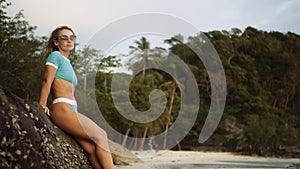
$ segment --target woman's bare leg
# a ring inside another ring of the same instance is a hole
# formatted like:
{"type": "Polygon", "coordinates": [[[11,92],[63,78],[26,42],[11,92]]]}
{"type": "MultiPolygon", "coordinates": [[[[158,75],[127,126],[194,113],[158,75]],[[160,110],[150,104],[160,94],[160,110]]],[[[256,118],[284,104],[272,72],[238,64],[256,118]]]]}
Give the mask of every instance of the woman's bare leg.
{"type": "Polygon", "coordinates": [[[55,124],[68,133],[75,137],[86,151],[89,155],[89,159],[95,168],[100,165],[103,169],[113,169],[114,167],[112,157],[109,149],[107,137],[106,132],[95,123],[91,120],[85,116],[79,113],[74,112],[71,108],[69,104],[65,103],[57,103],[51,106],[51,117],[55,124]],[[95,155],[95,158],[93,154],[93,150],[95,155]],[[96,164],[97,161],[99,165],[96,164]]]}
{"type": "Polygon", "coordinates": [[[95,148],[95,144],[89,140],[87,140],[77,139],[77,140],[84,150],[86,151],[88,158],[92,165],[94,169],[102,169],[100,165],[100,163],[97,158],[95,148]]]}
{"type": "Polygon", "coordinates": [[[91,120],[82,114],[78,113],[77,113],[79,121],[86,133],[95,145],[95,150],[96,156],[98,160],[103,168],[104,169],[109,168],[107,169],[114,168],[113,163],[112,157],[110,152],[108,143],[107,136],[106,132],[91,120]]]}

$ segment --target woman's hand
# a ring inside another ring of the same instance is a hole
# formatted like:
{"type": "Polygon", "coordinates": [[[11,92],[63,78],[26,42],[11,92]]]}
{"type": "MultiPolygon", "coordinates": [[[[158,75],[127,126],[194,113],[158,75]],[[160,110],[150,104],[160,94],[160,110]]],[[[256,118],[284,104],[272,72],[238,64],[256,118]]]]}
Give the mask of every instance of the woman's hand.
{"type": "Polygon", "coordinates": [[[47,106],[43,106],[42,104],[42,107],[45,113],[49,116],[50,116],[50,111],[48,107],[47,106]]]}

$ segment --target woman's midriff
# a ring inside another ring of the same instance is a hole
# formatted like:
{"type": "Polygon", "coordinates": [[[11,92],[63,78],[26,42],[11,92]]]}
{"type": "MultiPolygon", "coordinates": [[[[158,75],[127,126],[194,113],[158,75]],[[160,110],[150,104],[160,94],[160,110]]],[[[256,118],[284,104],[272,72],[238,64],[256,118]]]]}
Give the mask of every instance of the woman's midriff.
{"type": "MultiPolygon", "coordinates": [[[[59,126],[64,124],[65,122],[70,116],[74,116],[74,112],[72,111],[71,106],[69,103],[63,102],[57,102],[59,103],[52,104],[51,107],[51,119],[59,126]]],[[[57,99],[58,98],[67,98],[73,100],[75,100],[74,95],[74,89],[73,85],[69,82],[61,79],[54,79],[53,83],[52,84],[52,88],[51,93],[52,91],[52,96],[53,100],[57,99]]]]}
{"type": "Polygon", "coordinates": [[[74,91],[75,89],[73,85],[69,82],[62,79],[54,79],[54,80],[52,84],[52,89],[51,91],[53,100],[57,98],[67,98],[73,100],[74,100],[74,91]]]}

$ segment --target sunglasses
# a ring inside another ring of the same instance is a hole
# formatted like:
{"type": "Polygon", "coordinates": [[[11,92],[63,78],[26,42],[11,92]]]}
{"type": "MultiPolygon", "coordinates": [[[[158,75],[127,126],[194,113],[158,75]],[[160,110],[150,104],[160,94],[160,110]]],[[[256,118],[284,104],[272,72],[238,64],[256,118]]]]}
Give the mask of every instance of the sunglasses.
{"type": "Polygon", "coordinates": [[[66,40],[70,39],[72,41],[76,40],[77,37],[75,35],[71,35],[69,38],[67,35],[61,35],[59,38],[62,40],[68,41],[66,40]]]}

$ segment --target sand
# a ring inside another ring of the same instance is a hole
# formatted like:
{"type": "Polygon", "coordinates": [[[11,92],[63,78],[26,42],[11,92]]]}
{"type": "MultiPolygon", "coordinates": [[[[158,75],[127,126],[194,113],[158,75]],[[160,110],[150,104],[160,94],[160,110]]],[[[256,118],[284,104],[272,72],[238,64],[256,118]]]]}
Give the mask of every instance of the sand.
{"type": "Polygon", "coordinates": [[[191,168],[217,168],[221,167],[232,168],[253,168],[257,167],[262,168],[264,167],[269,168],[284,168],[292,165],[296,163],[300,163],[300,159],[289,159],[271,158],[250,156],[236,155],[232,153],[222,152],[209,152],[187,151],[173,151],[168,150],[164,151],[138,151],[134,152],[141,160],[142,158],[143,163],[136,163],[131,166],[117,166],[116,169],[155,169],[172,168],[169,166],[175,166],[174,168],[191,168]]]}

